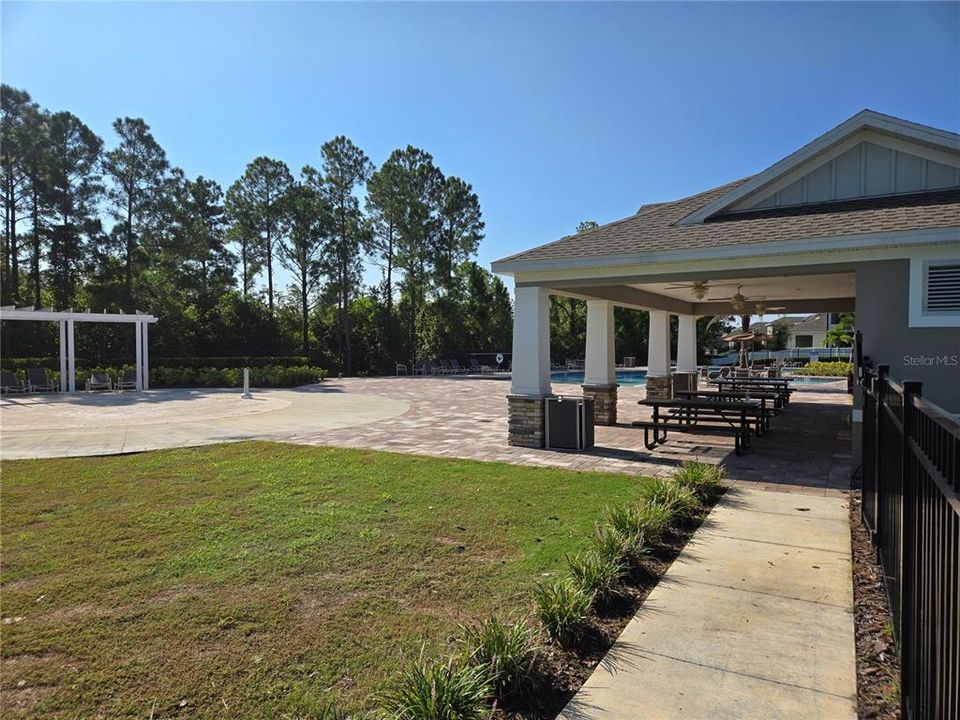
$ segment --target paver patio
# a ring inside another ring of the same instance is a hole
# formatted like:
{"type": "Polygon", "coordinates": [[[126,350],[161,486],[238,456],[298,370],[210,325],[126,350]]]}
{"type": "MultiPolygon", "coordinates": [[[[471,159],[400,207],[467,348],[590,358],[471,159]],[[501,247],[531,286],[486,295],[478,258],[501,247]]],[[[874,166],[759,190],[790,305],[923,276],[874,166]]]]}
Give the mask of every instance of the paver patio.
{"type": "MultiPolygon", "coordinates": [[[[842,393],[804,390],[796,393],[788,410],[774,420],[771,431],[740,457],[733,456],[731,439],[714,435],[678,435],[652,453],[643,448],[642,433],[628,424],[650,414],[636,402],[646,396],[643,386],[621,387],[618,400],[619,426],[597,428],[597,447],[580,454],[507,446],[506,398],[510,383],[502,378],[388,378],[345,378],[302,389],[254,391],[254,401],[239,400],[239,391],[155,390],[143,394],[16,397],[0,400],[0,458],[106,454],[257,438],[303,443],[356,447],[430,455],[654,475],[668,472],[683,460],[694,457],[714,462],[725,462],[730,480],[818,495],[847,488],[850,468],[849,397],[842,393]]],[[[580,395],[580,386],[555,384],[554,392],[580,395]]]]}

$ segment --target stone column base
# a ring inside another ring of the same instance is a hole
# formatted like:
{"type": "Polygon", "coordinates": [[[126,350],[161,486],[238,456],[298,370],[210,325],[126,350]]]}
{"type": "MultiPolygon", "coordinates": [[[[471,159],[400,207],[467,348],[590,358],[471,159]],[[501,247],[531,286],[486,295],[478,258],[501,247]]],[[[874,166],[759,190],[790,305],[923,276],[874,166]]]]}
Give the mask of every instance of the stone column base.
{"type": "Polygon", "coordinates": [[[647,376],[646,381],[646,397],[650,399],[664,400],[673,398],[672,376],[657,376],[655,377],[647,376]]]}
{"type": "Polygon", "coordinates": [[[543,448],[545,444],[544,398],[518,395],[508,395],[508,445],[535,448],[543,448]]]}
{"type": "Polygon", "coordinates": [[[594,399],[594,424],[599,425],[615,425],[617,421],[617,412],[618,384],[609,385],[582,385],[583,395],[594,399]]]}

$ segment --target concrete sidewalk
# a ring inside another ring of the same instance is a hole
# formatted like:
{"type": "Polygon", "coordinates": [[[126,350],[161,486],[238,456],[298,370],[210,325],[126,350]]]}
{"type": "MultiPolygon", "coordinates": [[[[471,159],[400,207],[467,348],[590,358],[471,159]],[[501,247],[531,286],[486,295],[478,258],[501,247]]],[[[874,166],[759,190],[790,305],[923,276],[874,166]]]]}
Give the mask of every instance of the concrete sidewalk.
{"type": "Polygon", "coordinates": [[[842,720],[856,719],[856,685],[850,538],[846,498],[809,496],[739,487],[728,492],[633,618],[599,667],[559,717],[569,720],[725,719],[842,720]]]}

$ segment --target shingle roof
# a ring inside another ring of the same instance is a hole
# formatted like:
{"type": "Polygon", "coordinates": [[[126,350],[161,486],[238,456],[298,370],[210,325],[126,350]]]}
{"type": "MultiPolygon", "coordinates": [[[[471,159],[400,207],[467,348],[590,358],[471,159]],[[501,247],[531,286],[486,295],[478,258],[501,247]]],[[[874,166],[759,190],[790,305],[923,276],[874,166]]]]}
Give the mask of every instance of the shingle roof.
{"type": "Polygon", "coordinates": [[[952,228],[960,226],[960,188],[938,191],[825,203],[722,215],[699,224],[679,225],[678,221],[724,194],[749,181],[747,177],[702,193],[672,202],[645,206],[635,215],[504,258],[496,263],[606,257],[666,251],[696,250],[747,244],[794,241],[882,232],[952,228]]]}
{"type": "Polygon", "coordinates": [[[792,326],[791,331],[795,334],[799,332],[826,332],[829,328],[829,314],[815,314],[803,319],[792,326]]]}

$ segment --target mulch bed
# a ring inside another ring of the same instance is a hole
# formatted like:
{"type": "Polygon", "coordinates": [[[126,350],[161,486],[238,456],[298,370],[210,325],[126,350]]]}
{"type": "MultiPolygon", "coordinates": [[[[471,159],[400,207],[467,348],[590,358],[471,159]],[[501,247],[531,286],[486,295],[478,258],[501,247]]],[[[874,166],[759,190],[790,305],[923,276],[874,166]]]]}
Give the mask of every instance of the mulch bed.
{"type": "Polygon", "coordinates": [[[597,609],[591,616],[590,623],[575,646],[563,647],[550,642],[542,648],[538,662],[536,683],[526,694],[500,706],[494,716],[499,719],[520,720],[551,720],[558,715],[604,657],[634,615],[713,507],[715,503],[701,508],[699,513],[682,527],[673,527],[643,559],[634,565],[624,583],[623,592],[617,600],[597,609]]]}
{"type": "Polygon", "coordinates": [[[884,588],[883,573],[876,561],[875,551],[861,517],[861,492],[853,489],[850,495],[850,521],[852,542],[858,701],[858,716],[860,720],[888,720],[902,717],[899,706],[900,676],[899,660],[893,639],[891,614],[884,588]]]}

